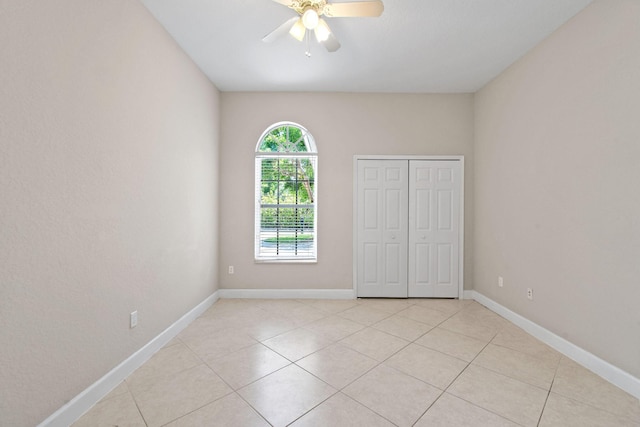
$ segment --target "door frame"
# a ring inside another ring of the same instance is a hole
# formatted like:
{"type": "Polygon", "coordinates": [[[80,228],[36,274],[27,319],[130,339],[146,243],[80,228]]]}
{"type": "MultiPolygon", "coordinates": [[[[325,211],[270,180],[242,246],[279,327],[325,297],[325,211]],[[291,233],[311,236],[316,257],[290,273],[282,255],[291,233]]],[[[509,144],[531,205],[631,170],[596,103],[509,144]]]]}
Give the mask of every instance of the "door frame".
{"type": "Polygon", "coordinates": [[[429,160],[452,161],[460,162],[461,173],[459,235],[459,261],[458,272],[459,276],[458,299],[463,299],[464,291],[464,189],[465,188],[464,181],[464,155],[458,155],[430,156],[422,155],[353,155],[353,189],[352,200],[353,204],[352,219],[352,240],[353,238],[352,259],[353,269],[352,282],[355,298],[358,294],[357,289],[358,278],[357,253],[358,247],[357,236],[358,226],[357,222],[358,216],[358,160],[429,160]]]}

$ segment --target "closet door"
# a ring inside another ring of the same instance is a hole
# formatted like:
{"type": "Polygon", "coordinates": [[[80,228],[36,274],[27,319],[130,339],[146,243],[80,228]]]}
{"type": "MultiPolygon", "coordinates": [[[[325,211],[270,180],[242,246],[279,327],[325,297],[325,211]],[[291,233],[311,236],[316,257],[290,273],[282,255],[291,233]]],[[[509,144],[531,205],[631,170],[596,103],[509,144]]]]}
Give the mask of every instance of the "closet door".
{"type": "Polygon", "coordinates": [[[404,160],[358,160],[357,206],[357,293],[359,297],[382,297],[403,298],[407,296],[408,200],[408,162],[404,160]]]}
{"type": "Polygon", "coordinates": [[[460,162],[439,160],[410,160],[409,165],[409,222],[408,277],[408,297],[458,297],[459,285],[459,273],[460,193],[462,187],[460,162]]]}

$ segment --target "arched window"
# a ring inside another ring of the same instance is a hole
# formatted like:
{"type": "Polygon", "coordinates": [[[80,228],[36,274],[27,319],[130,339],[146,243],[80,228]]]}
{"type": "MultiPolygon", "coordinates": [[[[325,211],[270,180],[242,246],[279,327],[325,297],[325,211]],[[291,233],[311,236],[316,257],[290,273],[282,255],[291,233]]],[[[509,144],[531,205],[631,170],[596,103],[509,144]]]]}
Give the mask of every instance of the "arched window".
{"type": "Polygon", "coordinates": [[[302,126],[289,122],[281,122],[273,125],[264,132],[258,142],[255,155],[255,192],[256,196],[255,217],[255,259],[259,261],[315,261],[317,257],[317,151],[312,135],[302,126]]]}

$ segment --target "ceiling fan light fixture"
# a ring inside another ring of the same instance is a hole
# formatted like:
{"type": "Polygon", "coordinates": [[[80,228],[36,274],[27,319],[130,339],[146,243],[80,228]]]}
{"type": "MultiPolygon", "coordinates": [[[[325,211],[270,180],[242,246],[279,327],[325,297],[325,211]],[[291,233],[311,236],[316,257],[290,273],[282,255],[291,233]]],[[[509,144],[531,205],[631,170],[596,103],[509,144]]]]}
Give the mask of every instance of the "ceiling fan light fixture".
{"type": "Polygon", "coordinates": [[[305,28],[310,30],[314,30],[317,26],[319,22],[319,17],[318,12],[314,9],[310,7],[302,13],[302,21],[305,28]]]}
{"type": "Polygon", "coordinates": [[[297,15],[289,19],[263,38],[263,42],[271,42],[288,31],[294,38],[302,43],[306,38],[307,50],[306,55],[309,56],[309,43],[310,37],[306,30],[313,31],[318,42],[324,46],[328,52],[336,52],[341,46],[325,20],[320,17],[336,18],[345,17],[376,17],[381,15],[384,10],[383,0],[339,0],[335,2],[331,0],[271,0],[293,10],[297,15]]]}
{"type": "Polygon", "coordinates": [[[289,32],[293,37],[299,41],[303,41],[306,32],[306,28],[304,24],[303,23],[303,19],[301,18],[296,21],[296,22],[292,27],[289,32]]]}
{"type": "Polygon", "coordinates": [[[331,33],[331,31],[329,27],[326,22],[322,19],[319,19],[318,25],[316,26],[314,30],[315,36],[318,42],[322,43],[328,39],[331,33]]]}

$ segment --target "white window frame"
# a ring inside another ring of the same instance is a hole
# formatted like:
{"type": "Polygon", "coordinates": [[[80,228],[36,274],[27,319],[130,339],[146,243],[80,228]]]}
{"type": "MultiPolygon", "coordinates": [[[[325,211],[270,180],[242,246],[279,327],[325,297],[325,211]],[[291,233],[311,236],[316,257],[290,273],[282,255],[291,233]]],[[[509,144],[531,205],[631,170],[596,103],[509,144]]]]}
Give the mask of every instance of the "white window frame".
{"type": "Polygon", "coordinates": [[[255,170],[254,183],[255,191],[254,258],[257,263],[316,263],[318,238],[317,228],[318,222],[318,201],[317,197],[318,173],[318,155],[314,138],[305,127],[293,122],[286,121],[273,124],[263,132],[257,143],[255,153],[255,170]],[[314,172],[313,199],[314,218],[313,229],[313,240],[311,250],[304,254],[290,254],[266,255],[261,253],[261,239],[263,231],[261,227],[262,189],[262,159],[278,159],[313,158],[314,172]],[[269,152],[259,151],[265,138],[274,130],[284,126],[297,127],[302,133],[307,152],[290,151],[286,152],[269,152]]]}

